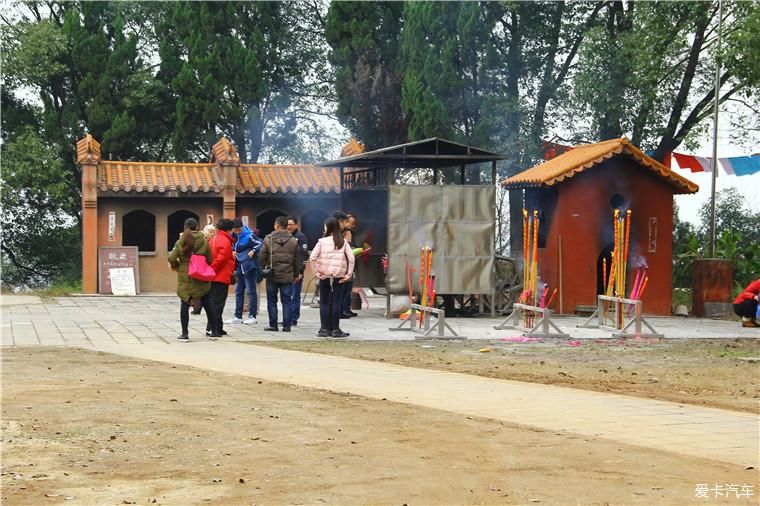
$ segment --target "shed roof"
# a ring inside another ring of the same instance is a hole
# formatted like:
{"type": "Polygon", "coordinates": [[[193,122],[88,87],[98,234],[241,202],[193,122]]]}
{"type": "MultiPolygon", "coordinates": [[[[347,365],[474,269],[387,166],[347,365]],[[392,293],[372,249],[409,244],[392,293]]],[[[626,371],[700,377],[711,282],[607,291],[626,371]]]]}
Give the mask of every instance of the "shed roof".
{"type": "Polygon", "coordinates": [[[681,194],[694,193],[698,191],[698,185],[672,171],[671,169],[650,157],[634,146],[627,138],[623,137],[592,144],[579,145],[559,156],[502,181],[503,186],[513,189],[544,186],[552,186],[591,168],[617,155],[623,155],[630,156],[642,166],[648,169],[671,185],[674,189],[674,193],[681,194]]]}
{"type": "Polygon", "coordinates": [[[368,152],[364,152],[317,164],[322,167],[342,167],[376,169],[386,169],[391,167],[408,168],[427,168],[457,166],[505,159],[505,155],[435,137],[399,145],[387,147],[368,152]]]}

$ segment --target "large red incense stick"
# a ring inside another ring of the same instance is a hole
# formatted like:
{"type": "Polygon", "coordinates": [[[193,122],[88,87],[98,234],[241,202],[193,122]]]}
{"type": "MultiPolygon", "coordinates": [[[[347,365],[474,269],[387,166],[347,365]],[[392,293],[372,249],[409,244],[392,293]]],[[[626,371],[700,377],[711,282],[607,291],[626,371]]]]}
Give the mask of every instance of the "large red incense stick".
{"type": "Polygon", "coordinates": [[[546,305],[547,308],[551,307],[551,305],[557,293],[558,288],[555,288],[546,305]]]}

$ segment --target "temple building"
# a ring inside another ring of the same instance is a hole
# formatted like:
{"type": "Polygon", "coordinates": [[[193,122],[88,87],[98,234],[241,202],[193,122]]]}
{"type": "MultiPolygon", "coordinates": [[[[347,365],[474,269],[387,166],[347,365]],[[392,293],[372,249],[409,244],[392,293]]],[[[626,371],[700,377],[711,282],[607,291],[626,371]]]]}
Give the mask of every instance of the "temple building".
{"type": "MultiPolygon", "coordinates": [[[[104,252],[120,247],[137,247],[138,288],[140,292],[169,293],[175,291],[176,275],[167,266],[167,256],[183,229],[185,218],[195,217],[202,227],[209,223],[215,224],[220,218],[240,217],[252,228],[258,228],[262,237],[272,231],[277,216],[290,215],[299,218],[301,228],[310,240],[310,247],[321,237],[324,219],[339,207],[340,171],[335,168],[306,165],[241,164],[236,147],[223,137],[211,149],[208,163],[129,162],[101,159],[99,143],[89,134],[77,143],[77,161],[82,170],[83,259],[82,285],[84,293],[110,293],[106,280],[104,252]]],[[[362,147],[350,146],[352,151],[362,147]]]]}
{"type": "Polygon", "coordinates": [[[525,206],[529,211],[538,210],[541,214],[541,226],[538,238],[540,279],[559,290],[559,301],[554,307],[558,313],[570,313],[596,304],[596,295],[603,292],[603,264],[610,265],[613,240],[613,214],[615,209],[632,212],[629,263],[630,270],[646,265],[649,279],[646,291],[642,298],[644,311],[651,314],[670,315],[672,299],[673,195],[697,193],[698,186],[647,155],[624,137],[586,145],[580,145],[546,162],[529,169],[503,181],[504,188],[525,190],[525,206]]]}

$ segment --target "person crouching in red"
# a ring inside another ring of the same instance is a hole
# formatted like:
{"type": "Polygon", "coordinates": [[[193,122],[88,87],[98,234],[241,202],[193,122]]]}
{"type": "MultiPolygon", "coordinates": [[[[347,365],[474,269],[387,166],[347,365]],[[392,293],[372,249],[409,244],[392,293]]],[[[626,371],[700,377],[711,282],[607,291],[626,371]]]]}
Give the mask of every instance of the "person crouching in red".
{"type": "Polygon", "coordinates": [[[212,281],[209,296],[212,308],[216,315],[217,329],[212,329],[208,325],[206,331],[207,335],[217,334],[226,335],[223,326],[222,314],[227,300],[229,285],[233,283],[233,275],[235,268],[235,262],[232,250],[233,240],[230,234],[234,224],[230,219],[221,219],[216,226],[217,231],[209,242],[212,255],[211,266],[216,275],[212,281]]]}
{"type": "Polygon", "coordinates": [[[742,327],[760,327],[756,319],[759,298],[760,296],[760,279],[756,279],[749,284],[744,290],[735,300],[733,305],[735,314],[742,317],[742,327]]]}

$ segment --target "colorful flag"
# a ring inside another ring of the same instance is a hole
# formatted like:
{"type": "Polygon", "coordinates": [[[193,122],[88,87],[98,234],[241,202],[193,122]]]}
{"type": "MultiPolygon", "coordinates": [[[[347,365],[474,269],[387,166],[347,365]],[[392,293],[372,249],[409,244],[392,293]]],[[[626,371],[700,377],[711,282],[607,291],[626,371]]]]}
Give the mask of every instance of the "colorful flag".
{"type": "Polygon", "coordinates": [[[719,157],[719,160],[728,174],[734,174],[737,176],[742,176],[751,175],[760,172],[760,156],[756,155],[750,156],[732,157],[721,159],[719,157]]]}
{"type": "Polygon", "coordinates": [[[731,162],[729,158],[718,158],[720,164],[723,168],[727,175],[735,175],[733,167],[731,162]]]}
{"type": "MultiPolygon", "coordinates": [[[[720,164],[727,175],[745,176],[754,174],[760,172],[760,155],[754,154],[749,156],[729,157],[717,158],[720,164]]],[[[677,153],[672,154],[681,169],[689,169],[693,172],[711,172],[712,168],[712,158],[708,157],[701,157],[677,153]]]]}
{"type": "Polygon", "coordinates": [[[711,172],[712,170],[711,158],[692,156],[694,155],[688,155],[677,153],[673,153],[673,156],[677,161],[679,168],[684,169],[688,168],[693,172],[711,172]]]}

